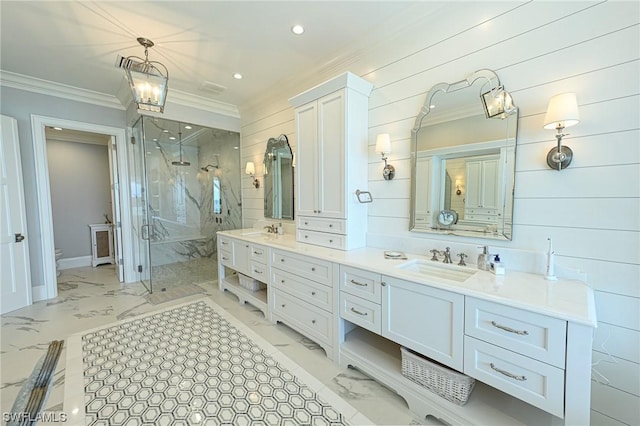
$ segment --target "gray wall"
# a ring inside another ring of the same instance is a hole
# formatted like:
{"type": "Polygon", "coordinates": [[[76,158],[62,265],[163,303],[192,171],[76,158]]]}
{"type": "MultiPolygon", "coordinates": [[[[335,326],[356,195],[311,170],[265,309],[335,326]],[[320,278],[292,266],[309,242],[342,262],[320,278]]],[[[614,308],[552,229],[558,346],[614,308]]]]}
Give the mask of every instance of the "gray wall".
{"type": "Polygon", "coordinates": [[[110,188],[109,167],[107,146],[84,143],[52,140],[47,140],[47,150],[52,207],[55,247],[63,250],[63,258],[71,258],[92,255],[89,224],[105,223],[104,214],[108,214],[109,218],[113,220],[110,188]]]}
{"type": "Polygon", "coordinates": [[[0,110],[1,114],[16,118],[18,123],[26,205],[29,248],[31,269],[32,287],[44,286],[44,278],[42,266],[42,239],[37,199],[35,164],[31,127],[31,114],[120,128],[125,128],[126,119],[124,110],[113,109],[56,97],[0,86],[0,110]]]}

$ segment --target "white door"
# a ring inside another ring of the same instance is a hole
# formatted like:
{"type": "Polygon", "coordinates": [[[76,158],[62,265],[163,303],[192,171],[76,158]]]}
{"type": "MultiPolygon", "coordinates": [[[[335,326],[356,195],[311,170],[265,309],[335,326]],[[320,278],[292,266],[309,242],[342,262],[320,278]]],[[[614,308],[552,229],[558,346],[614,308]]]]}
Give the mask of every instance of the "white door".
{"type": "Polygon", "coordinates": [[[0,313],[9,312],[31,304],[31,285],[26,219],[17,123],[14,118],[1,116],[0,185],[0,274],[1,292],[0,313]]]}
{"type": "Polygon", "coordinates": [[[116,141],[114,136],[111,136],[108,152],[110,171],[110,182],[112,206],[113,227],[114,247],[114,257],[117,268],[119,280],[120,282],[124,282],[124,270],[122,250],[122,240],[120,206],[120,196],[116,155],[116,141]]]}

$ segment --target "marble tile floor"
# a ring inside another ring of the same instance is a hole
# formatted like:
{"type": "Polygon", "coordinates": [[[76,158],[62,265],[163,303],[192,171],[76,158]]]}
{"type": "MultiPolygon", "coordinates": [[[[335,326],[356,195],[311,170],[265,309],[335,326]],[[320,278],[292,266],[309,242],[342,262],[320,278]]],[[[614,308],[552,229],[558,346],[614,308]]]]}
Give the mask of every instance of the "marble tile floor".
{"type": "MultiPolygon", "coordinates": [[[[190,296],[159,305],[152,305],[145,300],[146,290],[141,284],[119,284],[112,266],[97,268],[81,268],[65,270],[59,279],[59,293],[56,299],[40,302],[0,317],[0,408],[3,413],[9,411],[24,381],[28,377],[36,363],[45,354],[49,341],[57,339],[65,339],[74,334],[154,311],[159,309],[203,298],[202,294],[190,296]]],[[[266,320],[260,311],[248,305],[240,305],[235,296],[226,292],[220,292],[214,284],[201,284],[206,296],[267,341],[300,366],[309,374],[346,401],[376,424],[412,425],[427,424],[428,419],[419,419],[409,411],[403,399],[371,379],[355,370],[341,368],[328,359],[319,346],[282,324],[275,325],[266,320]]],[[[53,379],[53,385],[45,407],[45,411],[61,411],[64,398],[64,386],[66,351],[64,348],[53,379]]]]}

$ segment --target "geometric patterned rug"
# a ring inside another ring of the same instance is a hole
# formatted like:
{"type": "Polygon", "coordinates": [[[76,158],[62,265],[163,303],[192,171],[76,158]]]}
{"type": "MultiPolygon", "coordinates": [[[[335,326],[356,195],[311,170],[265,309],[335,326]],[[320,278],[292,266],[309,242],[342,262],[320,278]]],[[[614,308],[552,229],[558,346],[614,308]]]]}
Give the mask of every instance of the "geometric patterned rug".
{"type": "MultiPolygon", "coordinates": [[[[319,382],[314,384],[316,391],[289,371],[297,366],[255,333],[207,298],[84,333],[81,337],[85,404],[85,425],[143,424],[164,425],[182,424],[279,425],[344,425],[350,420],[359,423],[370,423],[363,415],[353,413],[354,409],[327,389],[322,389],[326,398],[318,394],[319,382]],[[337,404],[337,409],[327,402],[327,397],[337,404]]],[[[315,381],[306,376],[306,381],[315,381]]]]}

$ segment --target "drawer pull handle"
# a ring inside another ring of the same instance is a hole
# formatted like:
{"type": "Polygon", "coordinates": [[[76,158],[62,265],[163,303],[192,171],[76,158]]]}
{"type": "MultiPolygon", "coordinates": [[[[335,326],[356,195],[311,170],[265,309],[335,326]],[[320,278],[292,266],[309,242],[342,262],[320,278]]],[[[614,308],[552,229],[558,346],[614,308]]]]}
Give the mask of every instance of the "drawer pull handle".
{"type": "Polygon", "coordinates": [[[525,381],[527,380],[526,376],[519,376],[498,368],[492,363],[490,363],[490,367],[494,370],[510,378],[520,381],[525,381]]]}
{"type": "Polygon", "coordinates": [[[499,324],[494,321],[491,321],[491,324],[495,327],[503,330],[508,332],[520,335],[529,335],[528,331],[524,330],[518,330],[499,324]]]}
{"type": "Polygon", "coordinates": [[[361,283],[352,279],[350,281],[352,284],[365,287],[369,285],[366,283],[361,283]]]}
{"type": "Polygon", "coordinates": [[[352,307],[351,306],[350,310],[355,313],[362,316],[367,316],[368,314],[369,313],[363,312],[361,312],[352,307]]]}
{"type": "Polygon", "coordinates": [[[308,222],[304,222],[305,225],[308,225],[308,222]]]}
{"type": "Polygon", "coordinates": [[[228,258],[223,256],[222,259],[225,261],[230,260],[228,258]]]}
{"type": "Polygon", "coordinates": [[[261,255],[262,253],[258,251],[254,251],[254,254],[257,255],[261,255]]]}
{"type": "Polygon", "coordinates": [[[285,280],[283,279],[282,278],[281,283],[285,283],[285,280]]]}
{"type": "Polygon", "coordinates": [[[262,271],[254,270],[253,272],[257,274],[262,274],[262,271]]]}
{"type": "Polygon", "coordinates": [[[228,243],[225,241],[221,241],[222,246],[223,245],[227,245],[228,243]]]}

